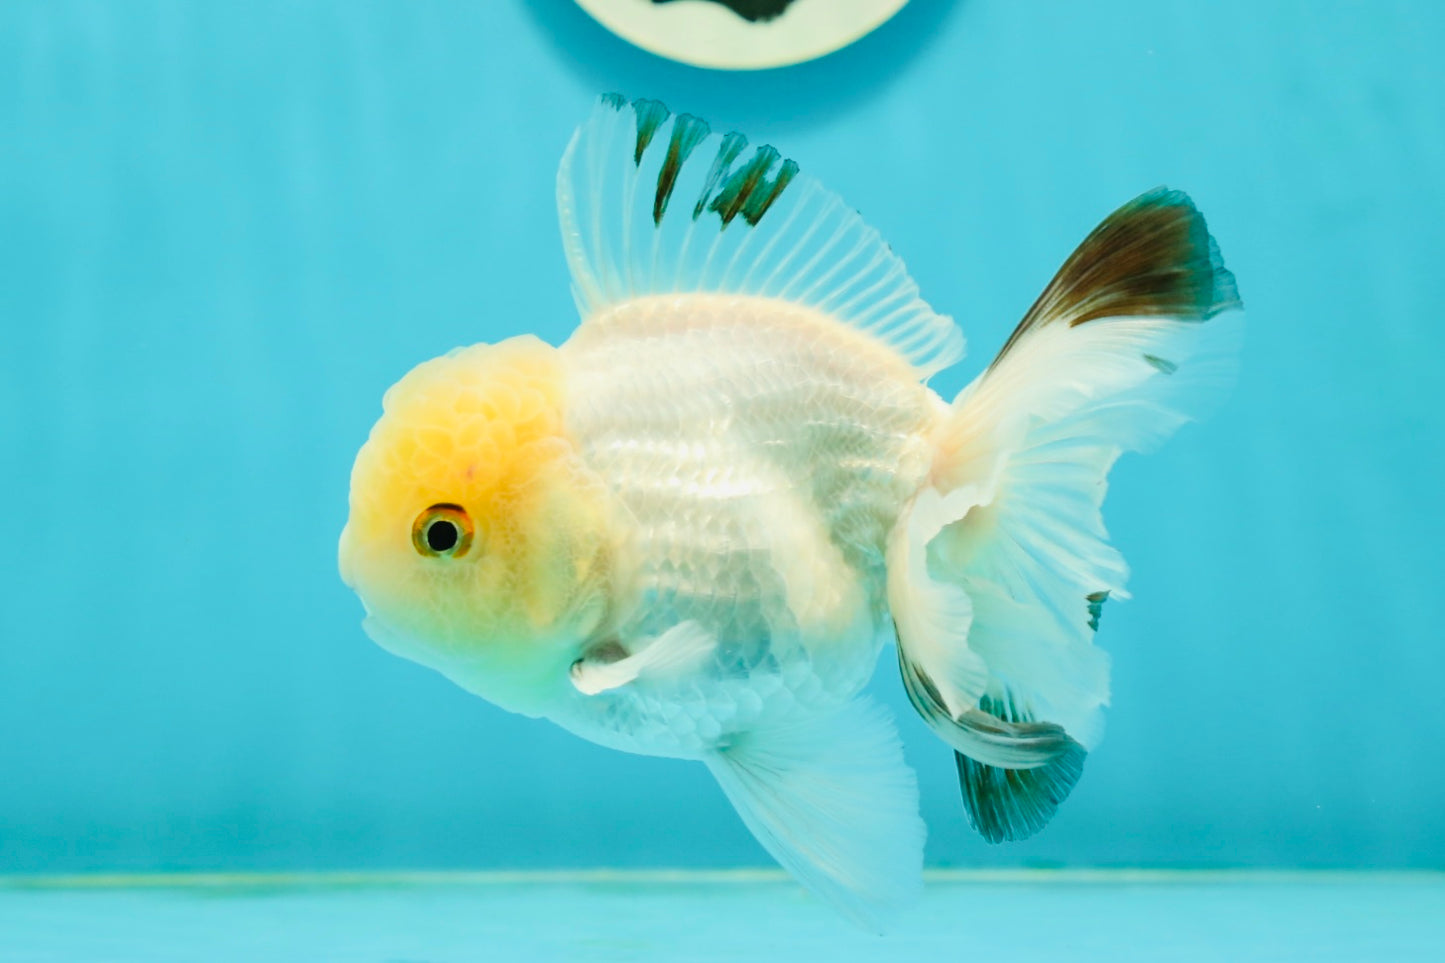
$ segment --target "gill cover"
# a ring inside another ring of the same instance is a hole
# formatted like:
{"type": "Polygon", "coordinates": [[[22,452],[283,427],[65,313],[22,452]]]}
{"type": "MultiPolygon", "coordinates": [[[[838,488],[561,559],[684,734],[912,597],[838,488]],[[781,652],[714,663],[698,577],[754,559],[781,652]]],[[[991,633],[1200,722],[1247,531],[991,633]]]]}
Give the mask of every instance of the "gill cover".
{"type": "Polygon", "coordinates": [[[610,532],[600,489],[579,463],[564,431],[563,379],[555,349],[527,335],[496,344],[462,348],[418,366],[386,393],[383,413],[357,457],[352,474],[349,518],[340,543],[340,573],[367,606],[366,631],[388,650],[441,671],[459,684],[511,710],[537,714],[545,689],[562,679],[578,644],[605,611],[610,532]]]}

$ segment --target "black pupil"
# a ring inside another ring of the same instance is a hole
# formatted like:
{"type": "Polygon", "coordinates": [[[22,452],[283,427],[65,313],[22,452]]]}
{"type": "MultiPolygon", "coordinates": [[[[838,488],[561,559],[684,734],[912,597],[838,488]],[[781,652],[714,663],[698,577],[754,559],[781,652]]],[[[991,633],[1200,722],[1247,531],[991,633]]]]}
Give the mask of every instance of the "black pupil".
{"type": "Polygon", "coordinates": [[[441,553],[448,551],[455,547],[458,541],[459,533],[454,523],[446,520],[436,520],[429,525],[426,531],[425,536],[428,547],[434,552],[441,553]]]}

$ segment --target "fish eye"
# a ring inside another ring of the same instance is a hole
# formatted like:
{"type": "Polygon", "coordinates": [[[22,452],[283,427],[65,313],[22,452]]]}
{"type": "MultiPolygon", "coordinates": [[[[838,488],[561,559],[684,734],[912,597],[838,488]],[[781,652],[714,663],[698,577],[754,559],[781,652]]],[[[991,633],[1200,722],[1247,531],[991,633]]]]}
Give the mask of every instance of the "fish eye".
{"type": "Polygon", "coordinates": [[[471,546],[475,529],[465,510],[458,505],[442,503],[429,507],[418,516],[412,525],[412,541],[418,553],[426,557],[445,557],[456,558],[466,555],[471,546]]]}

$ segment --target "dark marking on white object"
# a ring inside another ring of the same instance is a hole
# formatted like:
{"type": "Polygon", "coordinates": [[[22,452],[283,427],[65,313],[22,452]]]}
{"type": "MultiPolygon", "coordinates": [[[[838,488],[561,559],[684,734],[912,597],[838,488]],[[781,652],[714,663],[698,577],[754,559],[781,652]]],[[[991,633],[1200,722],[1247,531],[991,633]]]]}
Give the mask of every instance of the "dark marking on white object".
{"type": "Polygon", "coordinates": [[[1137,197],[1113,212],[1075,249],[1025,315],[992,364],[996,366],[1013,345],[1033,329],[1058,322],[1074,326],[1105,318],[1163,317],[1181,321],[1203,322],[1226,310],[1242,307],[1233,274],[1225,267],[1217,244],[1209,232],[1204,218],[1184,192],[1158,188],[1137,197]]]}
{"type": "Polygon", "coordinates": [[[734,131],[725,135],[720,143],[718,151],[693,210],[693,220],[696,221],[707,207],[717,185],[727,177],[732,164],[746,146],[747,138],[741,133],[734,131]]]}
{"type": "Polygon", "coordinates": [[[927,724],[946,739],[949,730],[961,730],[979,750],[995,757],[1038,760],[1041,764],[1027,768],[1010,768],[988,765],[955,751],[963,803],[969,822],[987,841],[995,843],[1025,839],[1043,829],[1081,777],[1087,751],[1057,724],[1033,721],[1007,698],[996,700],[984,696],[977,707],[952,718],[934,681],[899,650],[900,667],[908,699],[927,724]]]}
{"type": "MultiPolygon", "coordinates": [[[[794,0],[711,0],[731,10],[740,17],[752,23],[767,22],[783,14],[794,0]]],[[[655,5],[673,1],[671,0],[651,0],[655,5]]]]}
{"type": "Polygon", "coordinates": [[[1110,592],[1105,590],[1088,594],[1086,599],[1089,617],[1088,621],[1089,629],[1097,632],[1104,602],[1108,600],[1110,592]]]}
{"type": "Polygon", "coordinates": [[[637,131],[634,153],[634,166],[640,165],[641,159],[657,130],[670,114],[668,108],[658,100],[636,99],[632,104],[636,121],[637,131]]]}
{"type": "Polygon", "coordinates": [[[972,826],[991,844],[1026,839],[1042,830],[1065,801],[1082,774],[1087,751],[1058,725],[1030,721],[1006,701],[996,701],[984,696],[979,709],[966,711],[958,721],[963,726],[992,740],[1054,745],[1053,759],[1039,767],[1023,769],[1011,769],[986,765],[955,751],[955,758],[965,812],[972,826]]]}
{"type": "MultiPolygon", "coordinates": [[[[751,226],[755,227],[800,171],[795,161],[782,158],[776,149],[768,145],[758,146],[752,158],[736,168],[732,167],[749,143],[744,135],[735,131],[723,136],[692,213],[693,221],[698,220],[705,211],[719,214],[724,230],[739,215],[751,226]]],[[[660,227],[683,164],[712,131],[706,122],[690,114],[681,114],[674,119],[666,153],[660,166],[652,208],[653,224],[660,227]]],[[[672,115],[666,105],[657,100],[637,99],[630,102],[636,127],[632,156],[635,168],[639,166],[658,132],[672,115]]],[[[624,96],[608,92],[600,97],[604,106],[622,112],[630,105],[624,96]]]]}
{"type": "Polygon", "coordinates": [[[659,173],[652,213],[654,224],[659,225],[665,212],[682,165],[696,148],[710,133],[709,125],[704,121],[690,114],[681,114],[675,119],[667,153],[659,173]]]}

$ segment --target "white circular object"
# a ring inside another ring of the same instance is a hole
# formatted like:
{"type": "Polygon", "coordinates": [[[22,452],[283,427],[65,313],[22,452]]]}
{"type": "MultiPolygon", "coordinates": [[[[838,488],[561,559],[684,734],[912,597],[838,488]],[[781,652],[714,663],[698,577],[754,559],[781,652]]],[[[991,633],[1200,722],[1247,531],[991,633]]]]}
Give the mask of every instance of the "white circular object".
{"type": "Polygon", "coordinates": [[[853,43],[890,19],[908,0],[686,0],[576,0],[581,7],[613,33],[650,52],[682,62],[709,68],[743,70],[777,67],[814,59],[853,43]],[[764,14],[781,9],[769,19],[764,14]]]}

